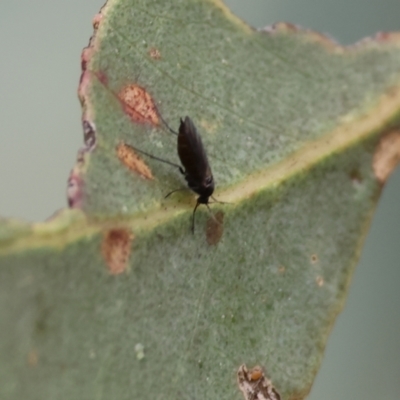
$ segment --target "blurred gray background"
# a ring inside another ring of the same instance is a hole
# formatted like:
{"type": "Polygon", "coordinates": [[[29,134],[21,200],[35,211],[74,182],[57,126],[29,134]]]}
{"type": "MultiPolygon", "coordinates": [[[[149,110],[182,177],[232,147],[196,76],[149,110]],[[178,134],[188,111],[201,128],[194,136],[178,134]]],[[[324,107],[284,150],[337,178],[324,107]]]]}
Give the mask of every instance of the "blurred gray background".
{"type": "MultiPolygon", "coordinates": [[[[92,31],[91,20],[105,0],[1,0],[0,11],[0,140],[0,215],[9,217],[13,216],[34,221],[42,220],[66,205],[65,192],[68,174],[74,163],[77,150],[82,145],[82,132],[80,122],[80,107],[76,93],[80,72],[80,52],[87,44],[92,31]]],[[[322,367],[318,374],[309,400],[400,400],[400,253],[400,168],[391,177],[382,194],[343,313],[339,316],[329,340],[322,367]]],[[[378,31],[400,30],[400,0],[227,0],[226,4],[245,21],[256,27],[263,27],[277,21],[288,21],[329,34],[343,44],[350,44],[378,31]]]]}

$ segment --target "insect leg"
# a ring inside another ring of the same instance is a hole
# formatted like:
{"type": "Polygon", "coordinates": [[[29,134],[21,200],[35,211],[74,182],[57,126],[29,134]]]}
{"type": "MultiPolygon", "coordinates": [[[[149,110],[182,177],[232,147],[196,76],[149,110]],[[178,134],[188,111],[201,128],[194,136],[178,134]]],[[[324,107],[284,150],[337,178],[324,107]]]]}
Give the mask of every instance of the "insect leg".
{"type": "Polygon", "coordinates": [[[213,202],[221,204],[233,204],[230,202],[225,202],[217,200],[214,196],[210,196],[213,200],[213,202]]]}

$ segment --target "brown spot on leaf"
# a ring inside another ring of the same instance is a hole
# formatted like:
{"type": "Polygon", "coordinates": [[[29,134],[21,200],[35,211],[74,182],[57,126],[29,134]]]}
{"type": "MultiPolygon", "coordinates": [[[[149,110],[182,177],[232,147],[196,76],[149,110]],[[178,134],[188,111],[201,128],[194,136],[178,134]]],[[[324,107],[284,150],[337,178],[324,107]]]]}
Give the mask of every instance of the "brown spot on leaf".
{"type": "Polygon", "coordinates": [[[338,53],[342,53],[345,49],[337,43],[334,38],[331,37],[316,31],[308,30],[307,33],[307,38],[310,40],[320,44],[326,48],[327,50],[334,51],[338,53]]]}
{"type": "Polygon", "coordinates": [[[400,39],[400,33],[398,32],[378,32],[375,36],[375,40],[381,42],[398,42],[400,39]]]}
{"type": "Polygon", "coordinates": [[[77,165],[71,172],[68,179],[67,190],[67,196],[68,204],[70,208],[78,208],[78,209],[82,208],[83,200],[83,181],[79,173],[79,168],[77,165]]]}
{"type": "Polygon", "coordinates": [[[280,395],[277,390],[273,386],[271,381],[266,377],[263,370],[260,366],[256,366],[248,371],[246,365],[242,364],[237,373],[237,380],[239,388],[243,395],[246,400],[279,400],[281,399],[280,395]]]}
{"type": "Polygon", "coordinates": [[[400,130],[395,130],[383,136],[378,145],[375,151],[373,159],[373,167],[374,173],[377,179],[381,184],[385,183],[387,179],[400,161],[400,130]]]}
{"type": "Polygon", "coordinates": [[[279,22],[275,23],[269,27],[265,28],[267,30],[271,32],[297,32],[302,30],[303,29],[299,26],[292,23],[286,22],[279,22]]]}
{"type": "Polygon", "coordinates": [[[82,109],[82,121],[93,121],[93,113],[92,106],[91,102],[86,101],[88,100],[87,94],[90,86],[91,80],[91,76],[92,74],[88,71],[82,71],[81,77],[78,89],[78,96],[81,103],[82,109]]]}
{"type": "Polygon", "coordinates": [[[322,287],[324,284],[324,280],[322,276],[317,276],[316,278],[316,282],[319,287],[322,287]]]}
{"type": "Polygon", "coordinates": [[[349,172],[351,173],[349,174],[351,179],[354,184],[361,184],[362,180],[362,176],[359,170],[355,168],[349,172]]]}
{"type": "Polygon", "coordinates": [[[208,133],[214,133],[216,132],[218,127],[218,123],[216,122],[204,119],[201,119],[200,122],[200,126],[208,133]]]}
{"type": "Polygon", "coordinates": [[[156,48],[152,47],[151,49],[150,47],[149,53],[150,57],[156,60],[157,60],[161,59],[161,55],[160,51],[156,48]]]}
{"type": "Polygon", "coordinates": [[[94,29],[98,29],[100,23],[103,17],[104,16],[100,13],[99,13],[95,15],[92,21],[92,24],[94,29]]]}
{"type": "Polygon", "coordinates": [[[136,84],[129,84],[120,90],[118,96],[122,103],[124,110],[135,123],[149,123],[156,126],[159,124],[159,119],[156,106],[150,94],[142,87],[136,84]]]}
{"type": "Polygon", "coordinates": [[[311,257],[311,262],[312,264],[316,264],[318,261],[318,255],[316,254],[312,254],[311,257]]]}
{"type": "MultiPolygon", "coordinates": [[[[91,47],[87,47],[83,49],[81,55],[81,65],[82,73],[86,71],[88,62],[89,62],[94,52],[94,49],[91,47]]],[[[82,82],[83,77],[82,76],[82,74],[80,79],[82,82]]]]}
{"type": "Polygon", "coordinates": [[[36,349],[32,349],[28,354],[27,359],[28,365],[31,367],[36,367],[38,363],[39,359],[39,355],[36,349]]]}
{"type": "Polygon", "coordinates": [[[78,95],[81,102],[81,104],[85,104],[85,96],[87,92],[87,88],[88,88],[90,83],[91,77],[89,72],[85,70],[81,75],[80,80],[78,91],[78,95]]]}
{"type": "Polygon", "coordinates": [[[134,237],[130,230],[122,228],[116,228],[107,231],[104,236],[102,244],[102,254],[108,266],[109,272],[113,275],[122,274],[127,268],[131,250],[131,244],[134,237]]]}
{"type": "Polygon", "coordinates": [[[86,148],[88,151],[92,151],[95,147],[96,143],[96,132],[94,123],[93,123],[88,120],[83,120],[82,123],[84,134],[84,140],[86,148]]]}
{"type": "Polygon", "coordinates": [[[152,173],[150,169],[141,158],[140,158],[132,147],[124,143],[121,143],[116,147],[118,159],[127,167],[131,170],[140,175],[146,179],[154,179],[152,173]]]}
{"type": "Polygon", "coordinates": [[[107,74],[103,71],[97,71],[95,74],[98,79],[104,86],[108,87],[108,78],[107,74]]]}
{"type": "Polygon", "coordinates": [[[210,217],[207,222],[206,229],[206,239],[208,244],[211,245],[215,245],[220,241],[223,234],[223,228],[224,228],[223,224],[224,214],[222,211],[218,211],[215,215],[211,216],[210,217]]]}

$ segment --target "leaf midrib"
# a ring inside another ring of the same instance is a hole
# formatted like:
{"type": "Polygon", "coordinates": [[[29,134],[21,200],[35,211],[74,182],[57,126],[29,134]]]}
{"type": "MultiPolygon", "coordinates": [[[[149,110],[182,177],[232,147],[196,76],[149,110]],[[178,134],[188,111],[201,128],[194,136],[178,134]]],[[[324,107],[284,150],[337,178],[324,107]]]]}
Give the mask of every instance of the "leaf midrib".
{"type": "MultiPolygon", "coordinates": [[[[249,175],[246,179],[222,190],[218,190],[214,195],[221,201],[232,203],[230,207],[237,205],[262,191],[276,187],[295,175],[313,167],[331,154],[341,152],[352,146],[356,143],[383,131],[393,120],[400,117],[400,86],[390,88],[387,93],[381,96],[374,106],[357,116],[351,115],[342,118],[343,123],[333,131],[313,141],[309,142],[280,162],[249,175]]],[[[123,216],[97,220],[86,217],[81,210],[65,210],[58,216],[49,221],[32,224],[32,233],[0,244],[0,254],[4,254],[42,247],[61,249],[70,243],[83,238],[89,238],[111,227],[119,226],[132,229],[134,235],[139,234],[144,231],[148,231],[161,224],[166,223],[184,212],[192,212],[196,197],[192,196],[189,201],[184,203],[171,200],[170,206],[161,208],[161,203],[143,213],[136,213],[130,216],[123,216]]]]}

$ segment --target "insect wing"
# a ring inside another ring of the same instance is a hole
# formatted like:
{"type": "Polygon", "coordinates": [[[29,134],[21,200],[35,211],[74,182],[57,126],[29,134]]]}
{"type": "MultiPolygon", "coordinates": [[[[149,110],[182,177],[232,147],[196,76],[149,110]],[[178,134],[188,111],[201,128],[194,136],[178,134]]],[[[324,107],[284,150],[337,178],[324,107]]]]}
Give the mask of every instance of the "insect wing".
{"type": "Polygon", "coordinates": [[[178,154],[187,176],[196,186],[201,186],[201,185],[207,177],[211,176],[211,170],[205,150],[200,136],[190,117],[185,117],[185,120],[181,122],[179,129],[178,142],[178,154]]]}

